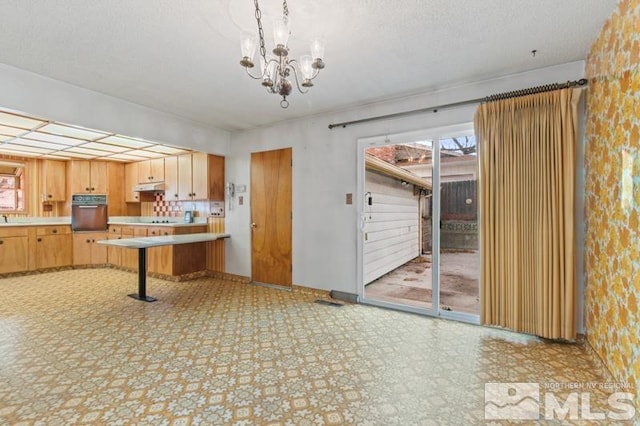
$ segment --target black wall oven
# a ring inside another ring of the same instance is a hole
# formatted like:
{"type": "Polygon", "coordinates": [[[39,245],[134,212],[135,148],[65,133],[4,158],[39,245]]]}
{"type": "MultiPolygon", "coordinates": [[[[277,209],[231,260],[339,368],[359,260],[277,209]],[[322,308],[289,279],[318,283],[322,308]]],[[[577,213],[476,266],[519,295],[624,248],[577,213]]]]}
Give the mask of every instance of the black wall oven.
{"type": "Polygon", "coordinates": [[[103,231],[107,230],[108,215],[107,208],[107,195],[83,194],[72,195],[72,205],[71,209],[72,231],[103,231]]]}

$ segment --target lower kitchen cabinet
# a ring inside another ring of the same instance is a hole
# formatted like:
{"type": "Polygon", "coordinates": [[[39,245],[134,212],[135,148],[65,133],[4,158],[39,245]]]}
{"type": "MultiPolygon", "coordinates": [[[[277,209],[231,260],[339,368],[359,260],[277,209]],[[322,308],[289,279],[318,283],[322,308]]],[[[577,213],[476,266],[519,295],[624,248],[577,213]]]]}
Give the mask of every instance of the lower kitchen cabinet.
{"type": "Polygon", "coordinates": [[[67,225],[62,225],[58,226],[46,226],[36,227],[35,236],[35,269],[53,268],[57,267],[68,266],[72,264],[73,255],[71,227],[67,225]]]}
{"type": "Polygon", "coordinates": [[[107,232],[82,232],[73,234],[73,265],[82,265],[103,264],[107,264],[107,246],[99,244],[96,241],[107,239],[107,232]]]}
{"type": "Polygon", "coordinates": [[[26,271],[28,268],[28,229],[24,228],[9,228],[0,230],[0,273],[8,273],[26,271]]]}
{"type": "MultiPolygon", "coordinates": [[[[129,249],[123,248],[121,251],[121,266],[129,269],[138,270],[138,250],[134,249],[129,249]]],[[[122,226],[122,238],[147,237],[147,226],[122,226]]]]}

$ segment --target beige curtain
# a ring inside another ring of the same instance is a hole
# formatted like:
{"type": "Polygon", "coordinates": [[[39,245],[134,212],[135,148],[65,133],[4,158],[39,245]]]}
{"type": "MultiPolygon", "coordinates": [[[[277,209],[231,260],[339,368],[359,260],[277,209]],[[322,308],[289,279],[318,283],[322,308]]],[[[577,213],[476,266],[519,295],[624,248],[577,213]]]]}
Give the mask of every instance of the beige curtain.
{"type": "Polygon", "coordinates": [[[475,128],[480,150],[480,175],[481,253],[481,320],[483,324],[499,326],[548,338],[572,340],[576,338],[576,300],[574,220],[575,154],[577,139],[577,107],[582,89],[565,89],[485,103],[478,108],[475,117],[475,128]]]}

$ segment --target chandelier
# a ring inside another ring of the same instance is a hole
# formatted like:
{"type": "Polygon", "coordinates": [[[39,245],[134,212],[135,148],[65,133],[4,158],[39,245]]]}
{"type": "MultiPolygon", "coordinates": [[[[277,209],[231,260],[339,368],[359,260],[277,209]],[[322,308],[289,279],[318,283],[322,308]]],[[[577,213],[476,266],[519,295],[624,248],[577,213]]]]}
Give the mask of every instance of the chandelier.
{"type": "Polygon", "coordinates": [[[281,96],[280,106],[286,109],[289,105],[287,98],[294,88],[291,82],[291,74],[299,93],[307,93],[309,88],[313,86],[312,81],[326,65],[323,61],[324,51],[324,41],[319,38],[314,38],[311,42],[311,55],[302,55],[298,61],[289,58],[289,49],[287,45],[290,36],[288,4],[286,0],[283,1],[283,14],[281,19],[275,19],[273,33],[275,46],[272,51],[273,55],[267,55],[262,24],[262,18],[258,0],[254,0],[255,8],[255,16],[258,28],[258,38],[252,33],[244,33],[241,42],[242,59],[240,63],[251,78],[261,81],[268,93],[277,94],[281,96]],[[254,67],[253,57],[259,40],[260,75],[254,75],[249,70],[254,67]],[[299,82],[299,73],[302,78],[302,83],[299,82]]]}

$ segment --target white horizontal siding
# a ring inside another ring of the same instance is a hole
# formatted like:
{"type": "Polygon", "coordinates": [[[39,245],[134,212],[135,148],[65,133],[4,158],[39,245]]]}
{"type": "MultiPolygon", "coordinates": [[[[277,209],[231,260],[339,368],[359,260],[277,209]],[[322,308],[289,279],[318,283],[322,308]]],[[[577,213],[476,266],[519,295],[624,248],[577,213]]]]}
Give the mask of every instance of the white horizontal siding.
{"type": "Polygon", "coordinates": [[[365,199],[365,238],[363,250],[364,257],[363,262],[365,284],[372,281],[406,263],[419,255],[419,197],[413,194],[413,186],[402,186],[398,180],[372,172],[366,171],[366,192],[370,192],[373,202],[371,206],[367,205],[365,199]]]}

